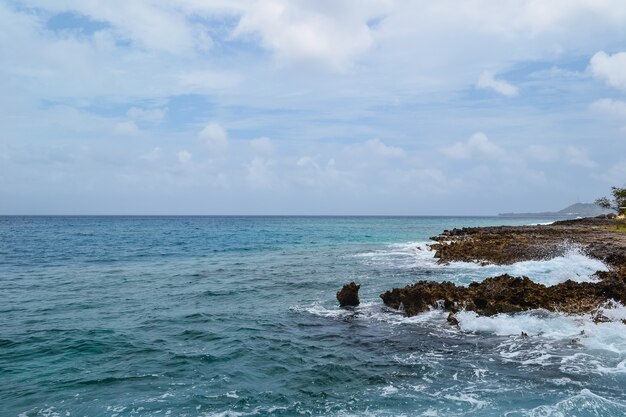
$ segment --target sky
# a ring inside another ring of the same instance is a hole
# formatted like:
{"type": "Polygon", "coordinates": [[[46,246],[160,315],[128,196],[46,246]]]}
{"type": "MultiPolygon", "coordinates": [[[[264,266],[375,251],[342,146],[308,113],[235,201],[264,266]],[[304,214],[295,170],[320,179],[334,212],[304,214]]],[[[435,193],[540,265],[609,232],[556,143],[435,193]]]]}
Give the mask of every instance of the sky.
{"type": "Polygon", "coordinates": [[[626,183],[626,3],[622,0],[413,0],[181,0],[175,1],[3,0],[0,9],[0,214],[96,214],[491,215],[496,213],[558,210],[576,202],[589,202],[626,183]]]}

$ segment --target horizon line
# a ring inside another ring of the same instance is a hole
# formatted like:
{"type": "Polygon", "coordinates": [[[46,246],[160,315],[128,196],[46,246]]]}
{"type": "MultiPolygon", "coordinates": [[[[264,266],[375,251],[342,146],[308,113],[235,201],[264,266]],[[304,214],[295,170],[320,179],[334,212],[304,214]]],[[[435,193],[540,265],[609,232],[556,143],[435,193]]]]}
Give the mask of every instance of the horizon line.
{"type": "Polygon", "coordinates": [[[522,218],[543,217],[547,218],[566,217],[572,217],[567,215],[547,215],[543,214],[531,215],[524,215],[528,213],[513,214],[507,215],[510,213],[496,214],[32,214],[0,213],[0,217],[489,217],[512,218],[522,218]]]}

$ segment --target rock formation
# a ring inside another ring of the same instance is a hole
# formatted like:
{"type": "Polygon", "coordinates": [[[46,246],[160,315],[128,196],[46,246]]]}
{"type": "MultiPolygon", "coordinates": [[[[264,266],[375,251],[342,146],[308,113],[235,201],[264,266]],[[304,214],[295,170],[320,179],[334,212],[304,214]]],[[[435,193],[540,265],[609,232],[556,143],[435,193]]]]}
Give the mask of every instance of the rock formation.
{"type": "Polygon", "coordinates": [[[505,265],[520,261],[549,259],[563,254],[573,245],[580,247],[587,255],[603,261],[617,270],[623,270],[626,274],[626,233],[612,230],[617,221],[603,217],[554,222],[552,225],[482,227],[445,230],[441,235],[430,238],[437,243],[430,245],[439,261],[444,264],[455,261],[475,262],[483,264],[492,264],[505,265]]]}
{"type": "Polygon", "coordinates": [[[504,265],[526,260],[549,259],[563,254],[573,244],[579,247],[588,255],[606,263],[611,270],[596,272],[597,282],[576,282],[569,280],[550,287],[533,282],[529,277],[513,277],[507,274],[490,278],[478,283],[473,283],[466,287],[447,282],[421,281],[403,288],[395,288],[380,295],[387,307],[402,309],[408,317],[435,307],[452,312],[447,319],[452,324],[456,324],[454,313],[461,309],[473,311],[481,315],[490,315],[540,309],[576,314],[594,311],[602,304],[612,299],[626,305],[626,233],[613,230],[616,221],[604,217],[597,218],[562,221],[551,225],[537,226],[465,228],[446,231],[432,239],[437,242],[431,245],[439,264],[460,261],[504,265]]]}
{"type": "Polygon", "coordinates": [[[507,274],[486,279],[480,283],[475,282],[466,287],[447,282],[421,281],[403,288],[395,288],[380,295],[384,304],[397,310],[402,304],[407,317],[436,307],[454,313],[461,309],[474,311],[480,315],[490,316],[499,313],[510,313],[536,309],[543,309],[568,313],[580,313],[591,312],[604,302],[611,299],[626,304],[626,280],[614,273],[608,273],[600,282],[575,282],[570,280],[550,287],[534,282],[527,277],[513,277],[507,274]]]}
{"type": "Polygon", "coordinates": [[[358,291],[359,291],[360,285],[358,285],[354,282],[344,285],[340,291],[338,291],[336,297],[340,304],[340,307],[351,307],[358,306],[360,303],[358,291]]]}

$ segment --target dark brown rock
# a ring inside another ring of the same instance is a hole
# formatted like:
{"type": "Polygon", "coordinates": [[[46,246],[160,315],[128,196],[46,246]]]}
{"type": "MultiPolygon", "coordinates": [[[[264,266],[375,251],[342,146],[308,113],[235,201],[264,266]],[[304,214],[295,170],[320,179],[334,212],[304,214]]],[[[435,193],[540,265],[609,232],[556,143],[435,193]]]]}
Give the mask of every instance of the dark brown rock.
{"type": "Polygon", "coordinates": [[[618,275],[612,275],[599,282],[575,282],[571,280],[549,287],[534,282],[527,277],[513,277],[506,274],[496,277],[488,278],[479,283],[472,283],[468,287],[458,286],[449,282],[421,281],[403,288],[395,288],[380,295],[385,305],[396,309],[403,305],[406,316],[412,316],[436,307],[455,313],[458,308],[473,311],[481,315],[491,316],[500,313],[511,313],[535,309],[543,309],[568,313],[578,313],[591,312],[604,302],[612,299],[626,304],[626,280],[618,275]]]}
{"type": "Polygon", "coordinates": [[[625,222],[605,216],[601,217],[560,221],[547,225],[525,226],[502,226],[445,230],[441,235],[432,238],[436,243],[430,245],[439,263],[446,264],[456,261],[475,262],[483,265],[490,264],[506,265],[521,261],[549,259],[563,254],[575,245],[587,255],[600,260],[609,266],[609,271],[596,271],[597,282],[580,282],[568,281],[549,287],[533,282],[529,277],[513,277],[506,274],[464,287],[447,282],[421,281],[403,288],[395,288],[380,295],[384,303],[391,308],[401,309],[408,317],[435,307],[450,311],[449,322],[457,319],[452,315],[460,309],[470,310],[482,315],[490,315],[540,309],[576,314],[591,312],[597,322],[601,322],[608,318],[592,312],[611,299],[626,304],[626,234],[622,230],[625,222]]]}
{"type": "Polygon", "coordinates": [[[452,325],[458,325],[459,323],[459,322],[455,315],[451,311],[448,316],[446,321],[452,325]]]}
{"type": "Polygon", "coordinates": [[[549,259],[563,254],[575,244],[588,255],[603,261],[617,269],[623,269],[626,273],[626,233],[614,230],[617,224],[623,224],[619,220],[604,218],[587,218],[573,220],[557,221],[550,225],[522,226],[501,226],[445,230],[441,235],[430,238],[437,243],[430,245],[439,263],[445,264],[456,261],[474,262],[482,264],[491,264],[506,265],[521,261],[549,259]]]}
{"type": "Polygon", "coordinates": [[[339,302],[341,307],[358,306],[360,302],[358,293],[360,286],[353,282],[351,283],[344,285],[341,290],[337,292],[337,299],[339,302]]]}

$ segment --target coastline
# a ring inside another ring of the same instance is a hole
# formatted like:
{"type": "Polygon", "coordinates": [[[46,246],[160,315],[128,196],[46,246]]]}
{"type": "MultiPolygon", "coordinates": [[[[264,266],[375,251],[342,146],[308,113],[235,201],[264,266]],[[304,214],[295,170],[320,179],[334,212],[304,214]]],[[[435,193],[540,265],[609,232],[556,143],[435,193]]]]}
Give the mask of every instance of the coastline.
{"type": "Polygon", "coordinates": [[[456,324],[455,314],[462,310],[473,311],[480,315],[490,316],[500,313],[511,313],[539,309],[575,314],[592,313],[595,322],[610,320],[597,311],[601,306],[614,302],[626,304],[626,233],[619,228],[624,226],[622,221],[601,216],[600,217],[558,221],[548,225],[475,227],[447,230],[431,238],[435,243],[429,245],[434,252],[439,264],[447,265],[453,262],[471,262],[483,265],[510,265],[517,262],[552,259],[575,247],[589,257],[602,261],[608,267],[608,271],[596,271],[594,282],[575,282],[574,277],[551,287],[534,282],[532,277],[513,277],[507,273],[465,286],[458,286],[449,282],[420,281],[402,288],[394,288],[379,295],[387,307],[402,311],[409,317],[433,308],[443,309],[450,312],[449,323],[456,324]]]}

